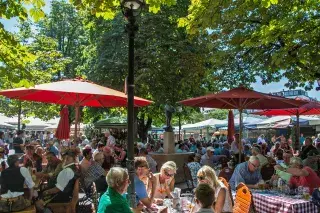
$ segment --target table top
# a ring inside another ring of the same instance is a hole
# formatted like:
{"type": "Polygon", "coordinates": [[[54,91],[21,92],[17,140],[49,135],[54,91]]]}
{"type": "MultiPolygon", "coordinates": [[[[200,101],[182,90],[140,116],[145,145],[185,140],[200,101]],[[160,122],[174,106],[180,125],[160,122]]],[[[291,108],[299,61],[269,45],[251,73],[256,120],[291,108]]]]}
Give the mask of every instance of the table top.
{"type": "Polygon", "coordinates": [[[298,212],[305,213],[305,212],[312,213],[317,213],[318,211],[316,206],[309,200],[305,200],[303,199],[299,196],[290,196],[282,194],[276,191],[271,191],[267,190],[263,191],[256,190],[252,190],[253,200],[255,208],[257,212],[270,213],[278,212],[279,213],[300,213],[298,212]]]}

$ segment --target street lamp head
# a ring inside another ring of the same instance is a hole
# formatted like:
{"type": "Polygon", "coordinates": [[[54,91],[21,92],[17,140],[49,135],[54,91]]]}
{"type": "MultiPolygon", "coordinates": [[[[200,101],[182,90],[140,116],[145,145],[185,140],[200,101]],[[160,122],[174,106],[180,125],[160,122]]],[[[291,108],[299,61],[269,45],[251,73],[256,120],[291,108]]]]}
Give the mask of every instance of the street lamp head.
{"type": "Polygon", "coordinates": [[[177,112],[181,113],[183,109],[182,110],[182,106],[178,106],[177,108],[177,112]]]}
{"type": "Polygon", "coordinates": [[[131,15],[136,16],[140,14],[143,7],[145,3],[145,0],[121,0],[121,6],[123,14],[127,17],[129,15],[131,15]]]}

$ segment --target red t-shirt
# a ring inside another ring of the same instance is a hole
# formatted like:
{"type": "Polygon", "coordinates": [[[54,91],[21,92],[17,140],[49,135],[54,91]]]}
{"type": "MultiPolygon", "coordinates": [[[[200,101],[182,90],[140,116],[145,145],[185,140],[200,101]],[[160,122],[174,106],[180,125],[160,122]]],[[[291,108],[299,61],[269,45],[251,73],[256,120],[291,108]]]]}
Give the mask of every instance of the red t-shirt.
{"type": "Polygon", "coordinates": [[[289,182],[289,184],[295,187],[301,186],[310,188],[309,189],[311,195],[314,189],[319,187],[320,185],[320,179],[317,175],[310,167],[306,166],[303,169],[307,171],[308,171],[309,175],[307,176],[292,176],[289,182]]]}

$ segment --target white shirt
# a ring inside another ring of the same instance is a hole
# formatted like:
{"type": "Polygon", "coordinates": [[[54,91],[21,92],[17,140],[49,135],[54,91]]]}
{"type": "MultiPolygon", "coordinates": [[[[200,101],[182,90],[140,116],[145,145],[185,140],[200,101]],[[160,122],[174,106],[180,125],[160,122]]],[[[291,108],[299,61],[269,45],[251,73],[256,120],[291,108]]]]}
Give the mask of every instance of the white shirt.
{"type": "MultiPolygon", "coordinates": [[[[25,178],[25,183],[29,189],[33,188],[35,184],[32,179],[31,175],[28,169],[24,167],[21,167],[20,170],[21,175],[25,178]]],[[[1,197],[4,198],[12,198],[20,196],[24,194],[24,192],[11,192],[9,189],[8,192],[6,194],[2,194],[1,197]]]]}
{"type": "Polygon", "coordinates": [[[63,167],[63,170],[58,174],[57,179],[56,187],[61,191],[63,191],[69,182],[74,176],[74,172],[73,171],[69,166],[76,164],[74,162],[63,167]]]}
{"type": "Polygon", "coordinates": [[[115,145],[116,141],[115,143],[115,138],[111,135],[109,135],[107,140],[107,144],[105,145],[110,146],[111,146],[115,145]]]}

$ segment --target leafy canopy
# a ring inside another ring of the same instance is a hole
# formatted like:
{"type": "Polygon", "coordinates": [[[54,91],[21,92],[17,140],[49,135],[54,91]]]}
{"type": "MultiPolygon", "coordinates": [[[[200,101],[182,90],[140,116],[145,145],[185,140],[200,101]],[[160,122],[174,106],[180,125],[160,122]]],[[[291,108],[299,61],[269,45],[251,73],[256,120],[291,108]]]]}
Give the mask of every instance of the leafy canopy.
{"type": "Polygon", "coordinates": [[[211,59],[213,75],[216,79],[220,79],[227,85],[231,85],[234,78],[241,83],[250,82],[254,82],[256,76],[262,77],[262,83],[269,83],[273,81],[277,81],[284,77],[288,78],[289,82],[285,85],[291,88],[298,86],[305,86],[306,89],[311,89],[314,81],[319,77],[320,60],[320,45],[319,41],[320,37],[320,17],[319,13],[320,1],[316,0],[309,0],[305,1],[297,0],[286,1],[270,0],[257,1],[259,0],[219,1],[203,0],[201,1],[195,0],[190,3],[188,15],[179,19],[178,24],[181,27],[185,27],[188,32],[193,35],[210,32],[211,36],[214,41],[210,46],[212,52],[211,59]]]}

